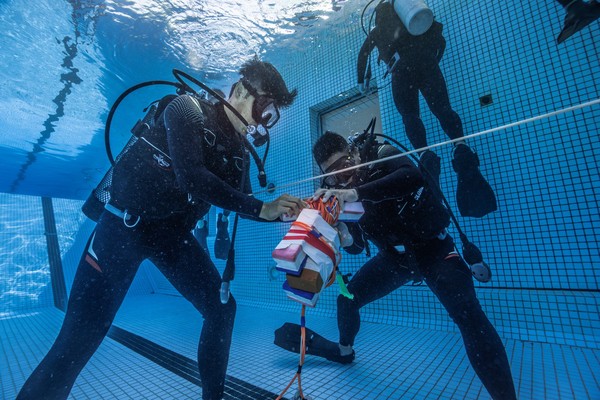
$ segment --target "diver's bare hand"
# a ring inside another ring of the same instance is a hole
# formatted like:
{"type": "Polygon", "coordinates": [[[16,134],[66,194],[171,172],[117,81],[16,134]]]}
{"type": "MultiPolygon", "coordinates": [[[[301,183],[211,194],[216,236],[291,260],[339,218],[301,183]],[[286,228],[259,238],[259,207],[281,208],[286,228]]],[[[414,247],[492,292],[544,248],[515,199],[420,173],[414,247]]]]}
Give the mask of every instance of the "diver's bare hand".
{"type": "Polygon", "coordinates": [[[288,217],[297,217],[300,213],[302,209],[307,207],[307,204],[299,198],[284,193],[275,200],[271,202],[264,202],[259,217],[266,220],[271,221],[276,219],[284,215],[288,217]]]}

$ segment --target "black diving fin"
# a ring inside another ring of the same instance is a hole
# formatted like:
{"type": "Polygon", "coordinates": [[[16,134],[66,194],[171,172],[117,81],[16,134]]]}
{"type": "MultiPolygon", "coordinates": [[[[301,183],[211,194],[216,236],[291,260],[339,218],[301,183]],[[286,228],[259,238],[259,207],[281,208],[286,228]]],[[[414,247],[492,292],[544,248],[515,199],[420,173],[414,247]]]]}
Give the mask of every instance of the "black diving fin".
{"type": "Polygon", "coordinates": [[[497,201],[493,190],[481,173],[479,169],[479,157],[466,144],[460,143],[454,148],[453,155],[452,164],[458,179],[456,197],[459,210],[462,216],[480,218],[492,212],[497,210],[497,201]]]}
{"type": "Polygon", "coordinates": [[[596,20],[600,17],[600,3],[593,1],[588,3],[584,2],[577,2],[567,8],[567,14],[564,21],[564,26],[557,39],[558,44],[560,44],[596,20]]]}
{"type": "MultiPolygon", "coordinates": [[[[340,350],[338,344],[325,338],[308,328],[306,328],[306,354],[326,358],[327,360],[343,364],[349,364],[356,358],[354,353],[344,356],[340,355],[340,350]]],[[[274,344],[288,351],[296,353],[300,353],[301,334],[301,327],[297,324],[286,322],[279,328],[275,332],[274,344]]]]}

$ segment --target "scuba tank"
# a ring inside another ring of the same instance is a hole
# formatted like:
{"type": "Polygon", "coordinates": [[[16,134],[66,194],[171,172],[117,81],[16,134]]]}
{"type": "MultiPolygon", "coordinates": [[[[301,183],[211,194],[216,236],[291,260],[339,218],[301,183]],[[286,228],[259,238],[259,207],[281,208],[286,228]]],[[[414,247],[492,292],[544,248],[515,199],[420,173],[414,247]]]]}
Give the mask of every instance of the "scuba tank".
{"type": "Polygon", "coordinates": [[[156,104],[152,104],[146,115],[142,119],[138,120],[131,130],[132,136],[117,157],[114,163],[105,174],[99,184],[94,188],[82,207],[83,213],[96,223],[104,210],[105,206],[110,200],[110,192],[112,184],[112,178],[115,164],[119,162],[122,157],[139,139],[142,135],[150,131],[154,125],[154,119],[156,115],[157,108],[156,104]]]}
{"type": "Polygon", "coordinates": [[[431,27],[434,18],[432,10],[427,6],[423,0],[392,0],[391,2],[395,12],[400,18],[402,22],[410,34],[417,36],[423,34],[431,27]]]}

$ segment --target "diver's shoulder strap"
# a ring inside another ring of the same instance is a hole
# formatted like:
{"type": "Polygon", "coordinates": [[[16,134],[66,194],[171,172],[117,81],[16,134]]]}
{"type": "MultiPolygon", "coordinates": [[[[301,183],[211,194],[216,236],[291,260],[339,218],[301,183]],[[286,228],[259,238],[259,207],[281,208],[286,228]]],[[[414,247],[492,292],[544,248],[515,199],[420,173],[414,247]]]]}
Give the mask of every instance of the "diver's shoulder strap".
{"type": "Polygon", "coordinates": [[[214,147],[217,142],[218,142],[218,138],[216,133],[218,130],[215,125],[217,118],[217,112],[215,104],[203,98],[193,97],[199,107],[201,111],[205,117],[204,122],[204,129],[202,130],[202,134],[204,137],[204,145],[210,147],[214,147]]]}

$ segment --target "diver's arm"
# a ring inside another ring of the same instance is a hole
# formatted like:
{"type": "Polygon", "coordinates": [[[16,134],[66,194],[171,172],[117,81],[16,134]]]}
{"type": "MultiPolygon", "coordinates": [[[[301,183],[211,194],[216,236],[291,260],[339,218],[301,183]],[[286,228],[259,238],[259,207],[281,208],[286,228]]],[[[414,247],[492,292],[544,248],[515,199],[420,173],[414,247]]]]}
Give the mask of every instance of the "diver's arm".
{"type": "Polygon", "coordinates": [[[190,194],[193,198],[197,198],[219,207],[250,216],[258,218],[262,208],[263,202],[234,188],[212,173],[204,164],[203,147],[202,143],[203,137],[204,116],[196,100],[189,96],[183,95],[173,100],[167,107],[164,113],[164,118],[170,155],[177,180],[182,190],[190,194]]]}
{"type": "MultiPolygon", "coordinates": [[[[252,196],[252,187],[250,177],[250,167],[247,162],[246,167],[246,171],[244,187],[244,193],[248,194],[248,195],[252,196]]],[[[243,214],[239,213],[240,217],[244,219],[261,222],[282,222],[281,217],[271,220],[267,220],[255,215],[243,214]]],[[[268,203],[262,203],[266,205],[268,203]]]]}
{"type": "MultiPolygon", "coordinates": [[[[407,195],[424,186],[425,181],[420,171],[407,157],[404,156],[385,161],[374,168],[375,171],[379,170],[385,175],[380,178],[359,186],[355,188],[359,201],[378,202],[390,199],[399,198],[407,195]]],[[[378,152],[378,159],[388,157],[400,153],[396,148],[390,145],[382,145],[378,152]]]]}
{"type": "Polygon", "coordinates": [[[436,54],[435,56],[439,64],[441,60],[445,51],[446,45],[446,41],[442,33],[443,29],[443,25],[437,21],[434,20],[431,28],[428,30],[428,35],[430,31],[433,36],[433,41],[436,45],[436,54]]]}
{"type": "MultiPolygon", "coordinates": [[[[244,193],[249,194],[247,195],[252,195],[252,187],[250,177],[250,166],[248,161],[246,164],[246,170],[244,188],[244,193]]],[[[246,219],[254,221],[265,222],[270,222],[279,221],[281,220],[277,219],[270,221],[265,220],[256,215],[240,214],[240,217],[246,219]]]]}
{"type": "Polygon", "coordinates": [[[357,82],[359,85],[364,84],[364,80],[365,72],[367,68],[368,59],[371,52],[375,46],[375,43],[373,39],[373,35],[375,34],[377,28],[374,28],[365,40],[360,50],[358,55],[357,66],[357,82]]]}

